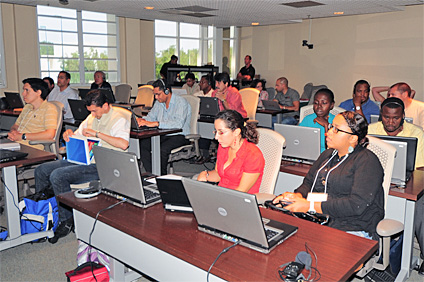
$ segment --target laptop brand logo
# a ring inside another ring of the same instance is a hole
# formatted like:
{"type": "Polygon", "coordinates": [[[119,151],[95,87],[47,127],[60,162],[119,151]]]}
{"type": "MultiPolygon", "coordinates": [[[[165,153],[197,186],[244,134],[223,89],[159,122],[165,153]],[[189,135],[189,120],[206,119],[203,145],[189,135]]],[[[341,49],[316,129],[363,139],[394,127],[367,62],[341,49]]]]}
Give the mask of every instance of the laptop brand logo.
{"type": "Polygon", "coordinates": [[[298,139],[294,140],[294,145],[299,145],[300,143],[298,139]]]}
{"type": "Polygon", "coordinates": [[[224,208],[220,207],[218,209],[218,213],[222,216],[227,216],[227,212],[224,208]]]}
{"type": "Polygon", "coordinates": [[[114,170],[113,172],[115,177],[120,177],[120,173],[119,170],[115,169],[114,170]]]}

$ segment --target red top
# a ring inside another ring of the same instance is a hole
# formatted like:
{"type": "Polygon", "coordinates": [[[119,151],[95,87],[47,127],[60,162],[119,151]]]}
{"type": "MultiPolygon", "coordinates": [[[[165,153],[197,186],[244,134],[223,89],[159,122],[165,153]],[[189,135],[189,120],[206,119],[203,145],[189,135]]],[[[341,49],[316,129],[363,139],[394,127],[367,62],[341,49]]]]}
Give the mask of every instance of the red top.
{"type": "MultiPolygon", "coordinates": [[[[241,96],[236,87],[229,86],[226,91],[226,99],[230,110],[235,110],[240,113],[243,117],[243,118],[247,118],[247,113],[243,105],[241,96]]],[[[226,110],[225,109],[221,100],[218,100],[220,109],[220,111],[226,110]]],[[[216,94],[218,90],[217,88],[212,94],[211,97],[216,97],[216,94]]]]}
{"type": "Polygon", "coordinates": [[[262,178],[265,162],[263,155],[259,148],[254,144],[245,140],[237,152],[236,156],[232,163],[224,169],[224,165],[228,159],[228,153],[229,147],[224,148],[219,144],[217,156],[217,170],[221,179],[218,185],[225,188],[236,189],[239,185],[243,173],[260,173],[259,177],[255,183],[248,192],[251,194],[258,193],[262,178]]]}

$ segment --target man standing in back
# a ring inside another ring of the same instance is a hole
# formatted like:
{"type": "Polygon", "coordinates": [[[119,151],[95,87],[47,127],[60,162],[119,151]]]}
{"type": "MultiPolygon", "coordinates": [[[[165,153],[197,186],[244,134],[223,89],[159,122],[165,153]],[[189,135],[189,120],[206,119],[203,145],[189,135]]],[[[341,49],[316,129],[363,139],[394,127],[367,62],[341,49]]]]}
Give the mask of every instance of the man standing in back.
{"type": "Polygon", "coordinates": [[[355,83],[353,90],[353,99],[349,99],[341,103],[340,106],[342,108],[349,111],[353,111],[360,114],[366,118],[368,123],[372,122],[371,121],[371,115],[379,115],[380,111],[378,105],[369,99],[370,89],[370,84],[364,80],[360,80],[355,83]]]}
{"type": "Polygon", "coordinates": [[[242,67],[237,75],[237,79],[240,80],[242,80],[242,85],[248,85],[251,83],[255,76],[255,69],[251,64],[252,59],[250,55],[246,55],[244,59],[245,65],[246,66],[242,67]]]}
{"type": "MultiPolygon", "coordinates": [[[[276,94],[274,100],[278,102],[281,109],[292,111],[283,114],[282,124],[296,125],[298,122],[295,116],[299,114],[300,100],[300,96],[298,92],[292,88],[288,87],[288,81],[286,77],[281,77],[277,79],[275,87],[277,93],[276,94]]],[[[273,117],[273,123],[277,120],[273,117]]]]}
{"type": "MultiPolygon", "coordinates": [[[[146,117],[137,119],[140,126],[157,127],[161,129],[182,129],[182,132],[161,136],[160,137],[160,152],[161,174],[163,175],[167,174],[167,166],[169,156],[172,150],[181,146],[189,144],[189,142],[185,137],[185,135],[190,134],[191,108],[186,99],[178,95],[173,95],[171,89],[164,80],[160,79],[153,83],[153,92],[157,101],[154,103],[153,107],[146,117]]],[[[151,143],[150,138],[144,138],[140,139],[141,159],[143,165],[147,172],[152,172],[151,143]]]]}
{"type": "Polygon", "coordinates": [[[78,91],[74,90],[70,86],[71,75],[66,71],[62,71],[58,73],[57,85],[58,87],[53,88],[48,97],[48,101],[57,101],[61,102],[64,106],[64,121],[73,123],[74,119],[68,102],[68,99],[78,100],[79,98],[78,91]]]}

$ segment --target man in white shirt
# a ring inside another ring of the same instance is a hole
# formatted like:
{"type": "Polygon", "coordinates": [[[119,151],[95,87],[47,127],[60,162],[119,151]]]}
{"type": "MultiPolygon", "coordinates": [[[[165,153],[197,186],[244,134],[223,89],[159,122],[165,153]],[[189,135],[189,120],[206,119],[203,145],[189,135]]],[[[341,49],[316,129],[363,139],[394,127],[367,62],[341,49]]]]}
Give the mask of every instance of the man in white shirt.
{"type": "Polygon", "coordinates": [[[185,79],[186,83],[182,86],[182,89],[185,89],[187,93],[187,94],[192,95],[195,93],[200,91],[199,85],[196,81],[195,75],[192,73],[187,73],[186,77],[185,75],[185,79]]]}
{"type": "Polygon", "coordinates": [[[58,73],[57,86],[53,88],[49,94],[48,101],[57,101],[61,102],[64,106],[64,121],[73,123],[74,119],[68,102],[68,99],[78,100],[79,98],[78,92],[70,87],[70,81],[71,77],[69,73],[65,71],[62,71],[58,73]]]}
{"type": "Polygon", "coordinates": [[[199,91],[193,94],[196,96],[201,97],[211,97],[212,94],[214,90],[212,87],[212,80],[210,76],[208,75],[203,75],[201,78],[200,82],[199,80],[200,91],[199,91]]]}

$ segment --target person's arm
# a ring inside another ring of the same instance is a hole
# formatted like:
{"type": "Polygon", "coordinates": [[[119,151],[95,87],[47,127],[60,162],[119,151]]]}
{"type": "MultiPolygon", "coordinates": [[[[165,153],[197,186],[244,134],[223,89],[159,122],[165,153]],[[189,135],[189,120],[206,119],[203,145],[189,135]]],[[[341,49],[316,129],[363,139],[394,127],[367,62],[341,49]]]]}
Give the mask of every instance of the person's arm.
{"type": "Polygon", "coordinates": [[[380,86],[378,87],[373,87],[372,90],[372,94],[374,98],[375,101],[379,102],[383,102],[385,99],[381,93],[381,92],[385,92],[389,90],[391,88],[387,86],[380,86]]]}
{"type": "Polygon", "coordinates": [[[281,110],[282,109],[294,111],[299,111],[300,103],[299,101],[293,101],[293,106],[284,106],[280,105],[281,110]]]}
{"type": "Polygon", "coordinates": [[[16,131],[19,127],[19,125],[15,123],[15,124],[11,126],[10,131],[16,131]]]}
{"type": "Polygon", "coordinates": [[[157,121],[148,121],[142,118],[137,118],[138,125],[141,126],[155,127],[159,127],[159,122],[157,121]]]}
{"type": "MultiPolygon", "coordinates": [[[[40,140],[53,139],[55,135],[56,131],[56,129],[48,129],[41,132],[33,133],[25,133],[26,139],[27,140],[40,140]]],[[[13,141],[22,141],[22,133],[16,130],[14,130],[8,133],[8,139],[12,140],[13,141]]]]}
{"type": "Polygon", "coordinates": [[[216,169],[208,171],[209,170],[202,171],[199,175],[197,179],[198,181],[209,182],[219,182],[221,179],[216,169]]]}
{"type": "Polygon", "coordinates": [[[258,179],[260,175],[260,173],[249,173],[243,172],[239,185],[236,190],[244,192],[248,192],[256,182],[258,179]]]}
{"type": "Polygon", "coordinates": [[[359,95],[355,95],[354,93],[352,101],[354,105],[355,109],[355,112],[361,115],[366,118],[362,110],[361,97],[359,95]],[[356,108],[359,107],[359,110],[356,108]]]}
{"type": "Polygon", "coordinates": [[[114,137],[110,135],[93,130],[94,129],[85,128],[83,131],[83,135],[89,137],[94,137],[99,138],[103,140],[113,146],[124,150],[128,149],[129,141],[119,137],[114,137]]]}

